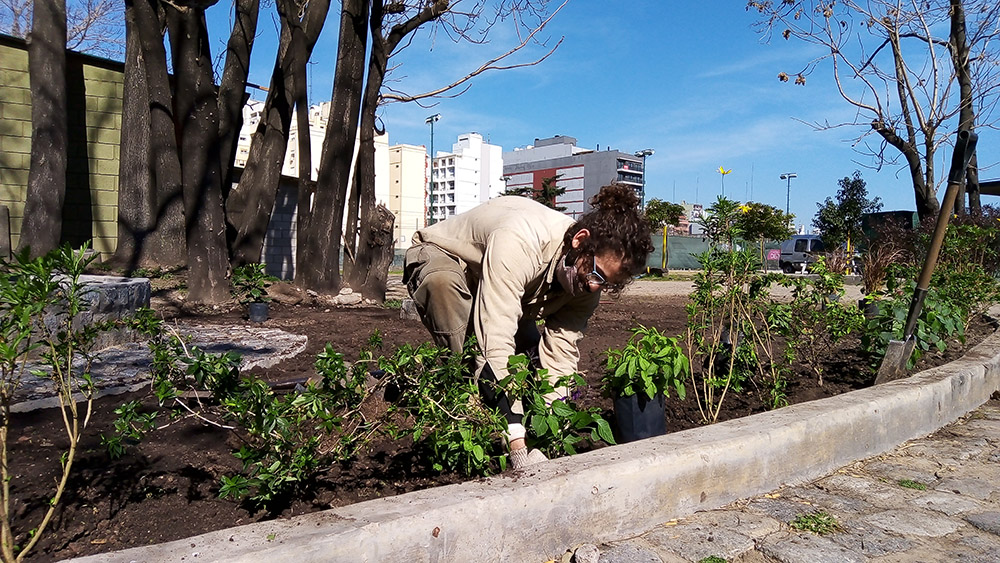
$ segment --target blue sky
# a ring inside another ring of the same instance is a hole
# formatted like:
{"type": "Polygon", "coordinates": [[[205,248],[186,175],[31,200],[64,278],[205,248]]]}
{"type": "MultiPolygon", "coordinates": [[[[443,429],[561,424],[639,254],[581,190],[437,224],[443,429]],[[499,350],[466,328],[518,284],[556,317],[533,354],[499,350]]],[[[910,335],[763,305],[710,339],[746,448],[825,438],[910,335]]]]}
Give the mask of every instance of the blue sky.
{"type": "MultiPolygon", "coordinates": [[[[579,147],[635,151],[651,147],[656,153],[647,159],[647,197],[710,204],[724,189],[720,166],[733,171],[723,179],[726,197],[763,202],[785,209],[787,183],[778,177],[787,171],[798,174],[791,182],[789,206],[798,224],[810,224],[818,203],[837,194],[837,180],[860,170],[871,195],[882,198],[885,210],[915,209],[908,172],[898,164],[871,171],[872,159],[852,149],[850,141],[862,131],[851,127],[818,132],[805,123],[853,120],[854,112],[834,89],[829,66],[820,66],[802,87],[777,81],[779,71],[795,72],[819,53],[812,46],[779,38],[766,42],[751,28],[755,14],[745,11],[743,0],[688,2],[653,0],[571,0],[541,34],[552,44],[563,36],[560,48],[540,65],[483,75],[474,79],[470,90],[458,98],[437,100],[432,107],[389,103],[380,113],[392,144],[430,145],[430,134],[424,118],[440,112],[434,133],[435,150],[448,150],[459,134],[474,131],[507,150],[531,144],[537,139],[559,134],[577,137],[579,147]]],[[[489,45],[455,45],[447,37],[422,31],[408,49],[391,60],[393,86],[412,94],[452,81],[513,44],[508,30],[500,30],[489,45]]],[[[312,59],[310,71],[312,103],[329,100],[336,57],[337,12],[333,10],[312,59]]],[[[273,63],[275,27],[271,15],[263,15],[250,81],[267,85],[273,63]]],[[[226,5],[209,9],[214,52],[219,52],[226,37],[226,5]]],[[[985,167],[998,161],[995,131],[980,131],[979,162],[985,167]]],[[[939,151],[938,173],[945,174],[951,150],[939,151]]],[[[985,180],[999,175],[988,168],[981,173],[985,180]]]]}

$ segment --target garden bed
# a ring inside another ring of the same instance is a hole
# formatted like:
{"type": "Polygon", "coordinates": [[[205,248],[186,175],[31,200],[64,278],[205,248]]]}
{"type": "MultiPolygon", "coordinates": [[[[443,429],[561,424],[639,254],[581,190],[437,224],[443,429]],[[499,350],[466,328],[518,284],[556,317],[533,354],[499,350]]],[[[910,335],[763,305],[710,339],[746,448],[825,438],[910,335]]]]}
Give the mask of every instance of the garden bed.
{"type": "MultiPolygon", "coordinates": [[[[68,487],[56,517],[30,559],[41,562],[167,541],[277,516],[284,517],[460,481],[458,474],[437,475],[416,459],[405,443],[380,443],[353,463],[340,465],[318,477],[303,497],[286,503],[273,513],[254,511],[237,502],[218,499],[218,477],[239,470],[239,462],[229,453],[237,444],[230,431],[185,419],[156,432],[117,461],[110,461],[97,436],[111,427],[114,408],[126,400],[141,397],[141,393],[99,399],[68,487]]],[[[354,356],[375,329],[382,333],[386,352],[402,344],[427,341],[427,332],[418,322],[400,320],[398,310],[373,307],[335,308],[327,304],[271,305],[271,318],[263,326],[308,336],[307,351],[268,369],[255,368],[252,373],[271,381],[298,380],[313,374],[313,360],[328,342],[349,357],[354,356]]],[[[579,400],[583,406],[598,406],[609,414],[612,403],[597,390],[607,349],[624,345],[634,325],[654,326],[667,334],[680,334],[686,325],[685,294],[666,281],[659,291],[628,292],[618,300],[605,299],[591,322],[587,337],[582,342],[580,367],[590,385],[579,400]]],[[[54,408],[15,415],[10,457],[15,473],[13,481],[14,496],[25,501],[14,506],[15,522],[37,521],[57,474],[62,422],[54,408]]],[[[826,370],[822,387],[805,367],[797,366],[785,392],[791,404],[822,398],[870,385],[865,357],[857,353],[857,339],[842,340],[826,370]]],[[[690,397],[685,402],[671,396],[667,401],[667,431],[685,430],[702,424],[697,405],[690,397]]],[[[954,341],[944,354],[927,354],[918,369],[949,362],[994,329],[984,320],[974,321],[964,346],[954,341]]],[[[194,314],[163,307],[164,311],[191,321],[223,327],[246,324],[239,309],[194,314]]],[[[766,409],[754,389],[726,400],[719,420],[738,418],[766,409]]]]}

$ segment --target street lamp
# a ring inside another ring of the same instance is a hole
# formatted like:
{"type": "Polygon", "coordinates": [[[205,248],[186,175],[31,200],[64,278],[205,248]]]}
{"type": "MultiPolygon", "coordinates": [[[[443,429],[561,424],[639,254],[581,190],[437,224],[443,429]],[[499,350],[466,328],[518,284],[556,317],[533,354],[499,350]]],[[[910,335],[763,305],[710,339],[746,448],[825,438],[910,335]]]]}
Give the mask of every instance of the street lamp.
{"type": "Polygon", "coordinates": [[[633,154],[637,157],[641,157],[643,165],[642,176],[641,201],[641,208],[644,208],[645,202],[646,169],[645,162],[647,156],[652,156],[655,151],[651,147],[640,151],[637,151],[633,154]]]}
{"type": "Polygon", "coordinates": [[[430,171],[428,177],[428,213],[427,224],[430,225],[434,223],[433,200],[433,170],[434,148],[434,123],[441,119],[441,114],[437,113],[426,118],[424,122],[430,125],[430,171]]]}
{"type": "Polygon", "coordinates": [[[790,189],[790,183],[791,179],[797,177],[797,173],[785,173],[780,175],[780,179],[786,180],[786,215],[790,214],[789,213],[790,189]]]}

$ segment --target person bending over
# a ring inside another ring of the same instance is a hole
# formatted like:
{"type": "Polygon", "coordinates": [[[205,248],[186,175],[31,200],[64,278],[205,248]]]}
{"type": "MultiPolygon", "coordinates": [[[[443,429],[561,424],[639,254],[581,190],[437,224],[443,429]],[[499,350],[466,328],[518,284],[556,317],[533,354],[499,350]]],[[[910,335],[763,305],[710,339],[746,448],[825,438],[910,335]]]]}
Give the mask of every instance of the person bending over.
{"type": "MultiPolygon", "coordinates": [[[[478,345],[474,376],[485,404],[499,409],[508,422],[507,438],[512,468],[519,469],[547,458],[539,450],[526,450],[522,408],[518,400],[511,403],[495,384],[506,377],[509,356],[526,353],[535,367],[547,369],[550,382],[576,372],[579,357],[578,344],[603,291],[619,292],[644,266],[653,248],[649,228],[639,208],[639,200],[632,187],[614,184],[603,187],[590,201],[593,209],[576,220],[529,198],[504,195],[414,233],[412,246],[406,251],[403,280],[435,344],[461,354],[467,336],[474,334],[478,345]],[[536,320],[545,320],[540,333],[536,320]]],[[[565,398],[567,390],[562,387],[545,400],[565,398]]]]}

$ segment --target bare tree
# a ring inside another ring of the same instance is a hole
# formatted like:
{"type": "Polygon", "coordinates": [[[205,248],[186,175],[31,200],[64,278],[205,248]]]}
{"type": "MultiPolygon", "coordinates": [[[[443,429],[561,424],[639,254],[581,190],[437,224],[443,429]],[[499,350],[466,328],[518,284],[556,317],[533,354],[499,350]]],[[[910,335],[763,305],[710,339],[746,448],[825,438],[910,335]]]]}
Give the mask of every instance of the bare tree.
{"type": "MultiPolygon", "coordinates": [[[[550,12],[545,0],[502,0],[492,3],[437,0],[432,2],[416,1],[411,2],[372,0],[369,26],[372,42],[361,112],[360,145],[355,165],[354,182],[348,199],[346,225],[333,222],[334,232],[343,232],[345,240],[345,272],[352,287],[371,299],[384,300],[387,268],[391,261],[392,241],[392,215],[374,205],[374,143],[377,109],[385,100],[416,101],[461,94],[460,88],[475,77],[489,70],[501,70],[539,64],[557,48],[561,39],[541,56],[525,62],[512,62],[514,56],[529,46],[545,45],[536,36],[566,2],[550,12]],[[443,86],[421,94],[382,93],[391,57],[411,45],[413,32],[431,22],[435,24],[434,33],[441,33],[456,41],[477,44],[487,43],[493,30],[501,22],[510,22],[517,33],[518,43],[502,54],[456,77],[443,86]]],[[[327,261],[338,259],[337,254],[326,250],[327,261]]]]}
{"type": "MultiPolygon", "coordinates": [[[[297,90],[296,76],[301,83],[305,76],[304,68],[322,29],[330,4],[329,0],[322,0],[300,4],[297,0],[278,0],[277,4],[281,21],[279,45],[271,80],[260,123],[252,138],[249,157],[239,184],[230,193],[226,203],[227,220],[235,234],[232,244],[232,260],[234,265],[259,262],[266,230],[276,196],[290,131],[297,90]]],[[[298,111],[308,113],[308,107],[305,103],[298,111]]],[[[310,135],[307,126],[299,135],[310,135]]],[[[306,91],[304,84],[299,95],[303,97],[306,91]]]]}
{"type": "MultiPolygon", "coordinates": [[[[92,53],[111,58],[121,57],[125,46],[123,21],[121,17],[122,5],[112,0],[69,0],[66,5],[67,48],[75,51],[92,53]]],[[[30,27],[35,0],[0,0],[0,32],[19,37],[25,37],[30,27]]]]}
{"type": "Polygon", "coordinates": [[[829,59],[835,83],[842,98],[857,110],[853,120],[842,123],[814,123],[815,128],[856,127],[864,129],[852,140],[856,148],[873,159],[873,168],[902,164],[909,173],[919,216],[935,215],[939,206],[935,192],[939,181],[934,169],[935,153],[958,127],[992,126],[992,109],[997,101],[996,67],[1000,58],[993,41],[1000,32],[996,25],[998,8],[995,2],[976,0],[967,2],[940,0],[873,0],[864,2],[849,0],[748,1],[747,8],[757,10],[761,17],[757,26],[767,37],[776,32],[786,39],[794,38],[823,47],[824,54],[792,73],[779,72],[779,80],[788,81],[793,74],[795,83],[805,85],[807,76],[822,62],[829,59]],[[957,36],[951,28],[955,4],[967,6],[966,13],[971,14],[965,46],[955,44],[957,36]],[[976,119],[958,120],[963,105],[970,113],[974,105],[980,107],[976,119]],[[960,93],[962,66],[967,69],[968,94],[960,93]]]}

